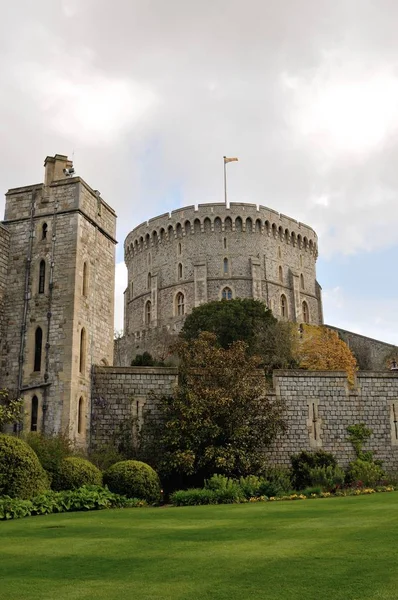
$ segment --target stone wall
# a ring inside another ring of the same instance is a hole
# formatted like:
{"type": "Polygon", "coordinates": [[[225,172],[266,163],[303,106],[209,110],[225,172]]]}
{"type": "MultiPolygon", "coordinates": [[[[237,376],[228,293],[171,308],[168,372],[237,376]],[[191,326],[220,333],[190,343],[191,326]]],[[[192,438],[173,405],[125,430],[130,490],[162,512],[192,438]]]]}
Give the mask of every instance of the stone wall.
{"type": "MultiPolygon", "coordinates": [[[[290,455],[300,451],[322,449],[334,453],[341,465],[346,466],[354,457],[352,446],[347,440],[346,428],[350,425],[363,422],[373,430],[373,435],[366,449],[372,450],[377,458],[381,460],[386,468],[398,470],[398,374],[387,372],[363,372],[358,374],[355,387],[349,387],[345,373],[340,372],[277,371],[274,375],[274,389],[270,395],[278,396],[285,402],[288,430],[269,451],[271,462],[288,466],[290,455]]],[[[177,381],[177,370],[170,368],[124,368],[107,367],[94,369],[91,442],[94,447],[109,441],[123,420],[133,417],[142,418],[142,411],[150,392],[169,393],[177,381]]],[[[156,404],[148,407],[156,413],[156,404]]]]}
{"type": "Polygon", "coordinates": [[[142,413],[144,405],[156,414],[157,408],[147,396],[152,392],[159,394],[170,394],[177,382],[178,371],[174,368],[130,367],[95,367],[93,371],[92,388],[91,427],[91,444],[93,448],[109,442],[122,423],[133,418],[142,419],[142,413]]]}
{"type": "Polygon", "coordinates": [[[396,346],[355,333],[333,326],[327,325],[327,327],[338,332],[339,336],[347,343],[357,360],[360,370],[381,370],[387,367],[388,357],[396,350],[396,346]]]}

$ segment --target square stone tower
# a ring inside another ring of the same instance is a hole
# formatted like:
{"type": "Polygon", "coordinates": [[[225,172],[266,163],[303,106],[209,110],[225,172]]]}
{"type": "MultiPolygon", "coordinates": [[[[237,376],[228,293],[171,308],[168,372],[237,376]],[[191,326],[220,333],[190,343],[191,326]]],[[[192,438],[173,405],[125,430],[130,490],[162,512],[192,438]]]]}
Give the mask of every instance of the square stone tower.
{"type": "Polygon", "coordinates": [[[2,236],[8,248],[6,283],[3,293],[3,334],[1,342],[2,362],[0,387],[7,387],[13,395],[24,397],[26,414],[24,429],[50,434],[62,432],[83,446],[89,443],[91,404],[91,382],[92,364],[112,365],[113,359],[113,340],[116,213],[85,181],[75,174],[72,163],[67,156],[57,155],[45,159],[45,183],[9,190],[6,195],[5,217],[2,225],[9,234],[2,236]]]}

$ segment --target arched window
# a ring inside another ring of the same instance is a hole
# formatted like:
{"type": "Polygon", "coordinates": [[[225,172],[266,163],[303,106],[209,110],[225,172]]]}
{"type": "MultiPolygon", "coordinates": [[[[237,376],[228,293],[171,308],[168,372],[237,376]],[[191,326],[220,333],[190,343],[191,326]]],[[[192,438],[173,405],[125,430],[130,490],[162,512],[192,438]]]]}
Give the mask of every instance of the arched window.
{"type": "Polygon", "coordinates": [[[151,264],[152,257],[151,256],[151,252],[149,252],[148,255],[148,266],[152,265],[151,264]]]}
{"type": "Polygon", "coordinates": [[[46,239],[47,237],[48,227],[47,223],[43,223],[42,228],[42,240],[46,239]]]}
{"type": "Polygon", "coordinates": [[[176,297],[176,312],[177,316],[183,316],[185,313],[185,298],[183,293],[179,292],[176,297]]]}
{"type": "Polygon", "coordinates": [[[40,260],[39,271],[39,283],[38,290],[39,294],[43,294],[45,290],[45,278],[46,264],[44,260],[40,260]]]}
{"type": "Polygon", "coordinates": [[[181,255],[182,251],[182,247],[181,243],[178,243],[178,254],[181,255]]]}
{"type": "Polygon", "coordinates": [[[279,271],[278,269],[279,275],[279,281],[282,282],[283,282],[283,271],[282,266],[279,266],[279,271]]]}
{"type": "Polygon", "coordinates": [[[278,258],[281,258],[281,249],[279,245],[278,248],[278,258]]]}
{"type": "Polygon", "coordinates": [[[235,221],[235,229],[237,232],[241,232],[242,230],[242,219],[239,217],[237,217],[235,221]]]}
{"type": "Polygon", "coordinates": [[[288,314],[287,307],[287,301],[286,296],[282,294],[281,296],[280,303],[280,312],[282,317],[287,318],[288,314]]]}
{"type": "Polygon", "coordinates": [[[205,233],[210,233],[211,231],[211,220],[209,218],[205,218],[204,223],[204,229],[205,233]]]}
{"type": "Polygon", "coordinates": [[[229,265],[228,258],[224,258],[223,263],[223,270],[224,274],[228,274],[229,269],[229,265]]]}
{"type": "Polygon", "coordinates": [[[308,324],[309,322],[309,311],[307,303],[304,301],[302,304],[302,312],[303,322],[308,324]]]}
{"type": "Polygon", "coordinates": [[[83,397],[80,397],[78,403],[78,413],[77,418],[78,416],[77,423],[77,433],[79,434],[83,433],[84,410],[84,401],[83,397]]]}
{"type": "Polygon", "coordinates": [[[150,325],[151,321],[151,309],[152,311],[151,305],[151,301],[148,300],[145,305],[145,321],[146,325],[150,325]]]}
{"type": "Polygon", "coordinates": [[[194,224],[194,233],[197,233],[195,234],[201,233],[201,223],[199,219],[195,219],[194,224]]]}
{"type": "Polygon", "coordinates": [[[301,289],[304,289],[304,277],[302,273],[300,276],[300,283],[301,289]]]}
{"type": "Polygon", "coordinates": [[[80,342],[79,363],[79,372],[84,375],[86,360],[86,332],[84,328],[82,328],[80,336],[80,342]]]}
{"type": "Polygon", "coordinates": [[[31,418],[30,431],[35,432],[38,430],[38,400],[37,396],[33,396],[31,403],[31,418]]]}
{"type": "Polygon", "coordinates": [[[178,266],[178,279],[182,279],[183,275],[183,267],[181,263],[179,263],[178,266]]]}
{"type": "Polygon", "coordinates": [[[41,371],[42,349],[43,333],[41,327],[37,327],[36,331],[35,332],[35,339],[34,362],[34,370],[35,372],[39,372],[41,371]]]}
{"type": "Polygon", "coordinates": [[[215,232],[221,232],[222,228],[222,223],[220,218],[218,217],[216,217],[214,221],[214,228],[215,232]]]}
{"type": "Polygon", "coordinates": [[[303,264],[303,258],[301,254],[300,256],[300,265],[302,268],[303,264]]]}
{"type": "Polygon", "coordinates": [[[147,278],[147,289],[150,290],[151,290],[151,274],[149,271],[147,278]]]}
{"type": "Polygon", "coordinates": [[[224,227],[225,231],[232,231],[232,221],[230,217],[226,217],[224,223],[224,227]]]}
{"type": "Polygon", "coordinates": [[[85,298],[87,296],[88,286],[88,271],[87,264],[88,263],[84,262],[83,267],[83,271],[82,290],[82,294],[85,298]]]}
{"type": "Polygon", "coordinates": [[[231,300],[232,298],[232,291],[229,287],[225,287],[222,291],[222,299],[227,300],[231,300]]]}
{"type": "Polygon", "coordinates": [[[248,233],[252,233],[253,227],[252,219],[249,216],[246,220],[246,232],[248,233]]]}
{"type": "Polygon", "coordinates": [[[182,227],[180,223],[179,222],[176,226],[176,234],[178,238],[181,238],[182,236],[182,227]]]}

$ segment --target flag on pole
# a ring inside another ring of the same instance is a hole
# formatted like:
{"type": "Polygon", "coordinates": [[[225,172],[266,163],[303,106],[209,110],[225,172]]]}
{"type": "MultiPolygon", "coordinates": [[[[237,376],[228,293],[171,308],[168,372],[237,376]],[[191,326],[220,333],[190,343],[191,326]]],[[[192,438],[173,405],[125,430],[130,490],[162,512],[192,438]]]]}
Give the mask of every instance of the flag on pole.
{"type": "Polygon", "coordinates": [[[224,164],[226,164],[230,162],[237,161],[238,161],[238,158],[236,157],[225,157],[224,155],[224,164]]]}

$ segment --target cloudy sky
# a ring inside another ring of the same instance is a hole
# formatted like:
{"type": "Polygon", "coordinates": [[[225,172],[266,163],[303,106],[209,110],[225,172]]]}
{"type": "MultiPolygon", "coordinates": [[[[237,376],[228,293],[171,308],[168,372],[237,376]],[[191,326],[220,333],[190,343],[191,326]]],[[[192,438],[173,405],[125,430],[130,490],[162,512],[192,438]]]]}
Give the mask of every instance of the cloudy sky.
{"type": "Polygon", "coordinates": [[[121,298],[125,283],[122,243],[127,232],[143,220],[179,206],[223,200],[222,155],[238,156],[240,161],[229,166],[229,200],[263,204],[314,226],[319,236],[318,278],[323,288],[325,322],[398,344],[397,275],[398,219],[398,6],[397,0],[202,0],[34,0],[15,0],[2,11],[0,26],[0,189],[41,182],[44,156],[58,153],[73,155],[77,173],[102,194],[118,213],[117,288],[118,294],[116,328],[122,327],[121,298]]]}

